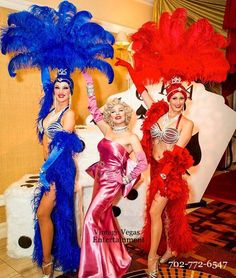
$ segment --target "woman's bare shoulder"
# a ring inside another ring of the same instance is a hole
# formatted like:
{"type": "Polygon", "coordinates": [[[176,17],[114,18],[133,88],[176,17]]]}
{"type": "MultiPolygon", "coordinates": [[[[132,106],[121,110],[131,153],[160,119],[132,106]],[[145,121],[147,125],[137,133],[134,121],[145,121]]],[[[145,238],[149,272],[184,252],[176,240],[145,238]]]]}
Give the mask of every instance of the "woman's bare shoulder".
{"type": "Polygon", "coordinates": [[[131,142],[134,142],[139,141],[139,137],[134,133],[133,132],[129,132],[128,136],[129,136],[131,142]]]}
{"type": "Polygon", "coordinates": [[[181,121],[183,126],[186,126],[193,127],[194,125],[193,121],[189,119],[183,115],[181,121]]]}
{"type": "Polygon", "coordinates": [[[66,110],[63,116],[63,118],[75,118],[75,113],[72,109],[68,109],[67,112],[66,110]]]}
{"type": "Polygon", "coordinates": [[[67,114],[71,115],[75,115],[74,109],[73,111],[70,107],[69,109],[66,110],[64,114],[66,115],[67,114]]]}

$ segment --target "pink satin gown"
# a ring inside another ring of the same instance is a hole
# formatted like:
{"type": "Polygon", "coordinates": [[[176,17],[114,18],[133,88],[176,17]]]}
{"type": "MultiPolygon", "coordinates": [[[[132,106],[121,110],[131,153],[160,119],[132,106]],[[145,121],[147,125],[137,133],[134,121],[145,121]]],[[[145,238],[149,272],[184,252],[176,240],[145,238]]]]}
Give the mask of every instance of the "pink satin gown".
{"type": "Polygon", "coordinates": [[[86,278],[90,277],[95,278],[118,278],[125,274],[128,269],[131,262],[131,258],[128,253],[122,240],[121,233],[116,224],[112,210],[112,203],[119,191],[122,189],[123,185],[115,181],[108,180],[107,174],[109,171],[124,175],[126,172],[127,163],[129,159],[129,154],[122,145],[104,138],[98,143],[98,150],[100,154],[100,161],[90,166],[87,172],[95,177],[94,191],[92,200],[85,217],[82,240],[80,266],[78,278],[86,278]]]}

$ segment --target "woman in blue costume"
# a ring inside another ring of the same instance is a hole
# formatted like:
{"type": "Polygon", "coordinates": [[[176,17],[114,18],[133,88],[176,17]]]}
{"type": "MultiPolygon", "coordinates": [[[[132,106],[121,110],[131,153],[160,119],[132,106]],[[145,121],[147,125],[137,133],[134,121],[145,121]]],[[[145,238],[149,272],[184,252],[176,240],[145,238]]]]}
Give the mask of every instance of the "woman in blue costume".
{"type": "Polygon", "coordinates": [[[66,70],[59,70],[58,75],[53,84],[54,99],[54,103],[53,107],[45,118],[40,119],[38,123],[38,129],[40,137],[42,137],[42,142],[45,162],[41,168],[40,175],[40,182],[35,194],[34,200],[35,222],[35,230],[33,259],[41,266],[45,278],[50,277],[53,271],[53,265],[62,268],[63,272],[74,271],[78,268],[80,257],[80,249],[78,245],[76,229],[74,202],[74,188],[76,172],[76,168],[73,156],[74,154],[82,151],[84,147],[83,141],[80,140],[74,132],[75,124],[75,114],[70,108],[70,98],[73,91],[73,81],[68,75],[66,70]]]}
{"type": "Polygon", "coordinates": [[[87,69],[94,68],[106,74],[110,84],[113,80],[114,74],[111,66],[104,59],[113,57],[113,47],[114,39],[113,35],[105,30],[98,24],[91,22],[92,15],[87,11],[77,11],[76,7],[67,1],[62,1],[56,11],[48,6],[42,7],[34,5],[27,11],[10,14],[8,18],[8,27],[2,30],[1,39],[1,50],[3,54],[11,53],[11,59],[8,66],[10,76],[15,77],[17,69],[26,68],[40,68],[44,95],[40,102],[41,106],[38,117],[38,136],[44,147],[44,156],[46,160],[41,169],[39,186],[34,197],[35,225],[35,231],[33,260],[41,267],[45,278],[52,277],[53,268],[60,266],[63,272],[78,270],[80,254],[77,238],[74,216],[74,185],[76,170],[73,155],[83,150],[84,145],[74,132],[75,121],[74,112],[69,108],[70,96],[73,91],[73,82],[69,74],[77,69],[84,73],[87,69]],[[59,70],[55,81],[51,83],[50,70],[59,70]]]}

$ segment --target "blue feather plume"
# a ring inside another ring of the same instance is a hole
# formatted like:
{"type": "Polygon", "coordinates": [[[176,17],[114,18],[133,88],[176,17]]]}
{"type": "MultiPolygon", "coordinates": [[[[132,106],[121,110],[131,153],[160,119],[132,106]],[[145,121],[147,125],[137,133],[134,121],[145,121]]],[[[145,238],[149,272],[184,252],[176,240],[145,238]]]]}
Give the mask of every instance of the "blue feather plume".
{"type": "Polygon", "coordinates": [[[66,68],[73,72],[76,68],[83,71],[89,68],[95,68],[106,74],[110,84],[113,80],[114,76],[113,70],[110,65],[105,59],[113,57],[113,50],[112,45],[114,42],[114,38],[112,34],[105,30],[98,24],[91,22],[92,15],[87,11],[77,11],[76,7],[68,1],[64,1],[60,3],[57,11],[52,8],[33,5],[29,10],[10,14],[8,20],[8,26],[2,30],[1,39],[1,50],[3,54],[10,53],[12,56],[8,68],[10,76],[15,77],[17,69],[26,68],[32,68],[36,67],[41,70],[45,68],[53,69],[66,68]]]}

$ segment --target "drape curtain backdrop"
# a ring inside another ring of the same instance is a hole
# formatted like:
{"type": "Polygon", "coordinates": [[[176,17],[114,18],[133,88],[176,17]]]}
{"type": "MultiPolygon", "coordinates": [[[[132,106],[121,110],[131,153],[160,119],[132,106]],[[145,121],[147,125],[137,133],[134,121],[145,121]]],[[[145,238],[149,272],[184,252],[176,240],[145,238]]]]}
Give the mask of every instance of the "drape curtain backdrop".
{"type": "MultiPolygon", "coordinates": [[[[226,56],[228,59],[230,63],[231,68],[230,69],[230,73],[236,73],[236,0],[227,0],[226,5],[223,27],[228,30],[228,37],[230,41],[230,45],[228,47],[226,52],[226,56]]],[[[236,79],[236,76],[233,78],[236,79]]]]}
{"type": "Polygon", "coordinates": [[[188,10],[188,23],[191,24],[201,18],[207,18],[211,23],[216,31],[225,36],[227,35],[227,31],[223,30],[222,28],[225,10],[226,0],[154,0],[153,19],[155,22],[159,22],[160,17],[161,13],[166,12],[173,12],[177,8],[184,8],[188,10]]]}
{"type": "Polygon", "coordinates": [[[227,104],[227,100],[226,97],[230,95],[235,91],[236,91],[236,0],[227,0],[226,5],[223,27],[228,30],[228,37],[230,41],[230,43],[226,51],[226,56],[230,63],[230,73],[227,78],[227,79],[222,85],[222,94],[225,98],[227,104]]]}
{"type": "Polygon", "coordinates": [[[228,36],[230,43],[226,50],[226,56],[230,64],[230,73],[227,78],[227,79],[222,85],[222,94],[227,102],[226,97],[232,94],[236,89],[236,0],[154,0],[153,19],[155,22],[159,22],[160,16],[163,12],[173,12],[177,8],[183,8],[187,9],[188,13],[188,23],[191,24],[201,18],[206,18],[210,21],[213,26],[215,31],[225,36],[228,36]]]}

